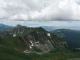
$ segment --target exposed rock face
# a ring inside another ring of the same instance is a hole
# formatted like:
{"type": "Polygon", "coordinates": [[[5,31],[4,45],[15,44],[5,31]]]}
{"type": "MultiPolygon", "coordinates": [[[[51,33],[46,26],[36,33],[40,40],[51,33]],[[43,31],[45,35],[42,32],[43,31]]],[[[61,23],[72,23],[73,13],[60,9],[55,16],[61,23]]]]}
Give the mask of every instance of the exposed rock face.
{"type": "MultiPolygon", "coordinates": [[[[42,28],[41,27],[37,28],[31,28],[23,26],[20,26],[20,25],[16,27],[6,32],[5,32],[1,33],[3,34],[3,37],[4,39],[4,35],[9,41],[12,40],[11,42],[11,44],[14,39],[14,42],[16,42],[16,44],[14,43],[13,44],[18,46],[20,46],[18,47],[22,49],[20,50],[23,50],[25,52],[30,52],[28,51],[33,52],[31,51],[40,52],[48,52],[55,48],[65,48],[67,45],[66,41],[63,39],[57,36],[53,33],[46,31],[42,28]],[[24,47],[25,46],[24,50],[22,47],[24,47]],[[2,33],[6,33],[4,34],[2,33]]],[[[18,48],[16,48],[17,49],[18,51],[18,48]]]]}
{"type": "Polygon", "coordinates": [[[35,28],[31,30],[34,30],[30,32],[24,36],[22,38],[26,46],[27,50],[32,51],[32,50],[39,51],[46,52],[50,51],[55,48],[65,48],[66,46],[66,42],[61,38],[59,38],[53,33],[48,32],[41,28],[35,28]]]}
{"type": "Polygon", "coordinates": [[[29,49],[35,49],[33,48],[39,49],[41,49],[39,50],[46,52],[44,51],[49,51],[54,48],[64,48],[65,46],[64,47],[65,43],[65,42],[56,36],[56,35],[49,33],[49,36],[47,35],[48,33],[43,31],[34,31],[36,32],[32,31],[34,32],[28,33],[30,34],[24,37],[26,44],[27,47],[28,45],[29,49]]]}

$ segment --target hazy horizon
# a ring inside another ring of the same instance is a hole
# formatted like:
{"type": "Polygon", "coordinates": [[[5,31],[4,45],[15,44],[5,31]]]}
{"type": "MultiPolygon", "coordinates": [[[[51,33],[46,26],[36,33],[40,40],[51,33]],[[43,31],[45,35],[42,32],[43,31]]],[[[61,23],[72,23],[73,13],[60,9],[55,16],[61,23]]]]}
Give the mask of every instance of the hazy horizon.
{"type": "Polygon", "coordinates": [[[40,27],[40,26],[44,27],[45,26],[50,27],[54,27],[56,29],[69,29],[80,30],[80,21],[15,21],[17,22],[13,21],[5,21],[7,22],[3,21],[1,22],[0,20],[0,24],[10,25],[11,26],[15,26],[19,24],[24,26],[33,27],[40,27]]]}

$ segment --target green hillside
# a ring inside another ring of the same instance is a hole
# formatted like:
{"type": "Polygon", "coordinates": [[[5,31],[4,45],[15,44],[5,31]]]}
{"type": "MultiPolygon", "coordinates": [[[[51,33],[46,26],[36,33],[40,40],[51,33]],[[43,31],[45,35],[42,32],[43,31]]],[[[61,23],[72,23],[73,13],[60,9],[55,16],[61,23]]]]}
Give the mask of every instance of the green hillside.
{"type": "Polygon", "coordinates": [[[80,51],[72,50],[68,49],[68,46],[65,40],[64,39],[57,36],[53,33],[48,32],[41,28],[42,27],[38,28],[29,28],[22,26],[18,26],[10,30],[2,32],[1,30],[0,35],[0,60],[66,60],[72,58],[70,59],[75,58],[80,58],[80,51]],[[25,51],[26,49],[28,53],[23,52],[25,51]],[[31,49],[30,47],[31,45],[31,49]]]}

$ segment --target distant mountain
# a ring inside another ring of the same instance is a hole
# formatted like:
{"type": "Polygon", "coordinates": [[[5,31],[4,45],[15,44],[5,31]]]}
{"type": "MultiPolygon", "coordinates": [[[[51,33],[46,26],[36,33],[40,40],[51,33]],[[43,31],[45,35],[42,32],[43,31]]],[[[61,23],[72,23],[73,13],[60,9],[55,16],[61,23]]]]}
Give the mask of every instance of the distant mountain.
{"type": "Polygon", "coordinates": [[[53,31],[59,29],[67,29],[65,30],[69,29],[72,30],[76,30],[80,31],[80,27],[78,26],[43,26],[41,27],[48,31],[53,31]]]}
{"type": "Polygon", "coordinates": [[[43,26],[41,27],[47,31],[52,31],[56,29],[56,27],[48,26],[43,26]]]}
{"type": "Polygon", "coordinates": [[[67,41],[70,48],[80,48],[80,31],[67,29],[56,29],[58,30],[53,31],[58,37],[62,37],[67,41]]]}
{"type": "Polygon", "coordinates": [[[11,26],[9,26],[4,24],[0,24],[0,31],[4,31],[9,29],[13,27],[11,26]]]}

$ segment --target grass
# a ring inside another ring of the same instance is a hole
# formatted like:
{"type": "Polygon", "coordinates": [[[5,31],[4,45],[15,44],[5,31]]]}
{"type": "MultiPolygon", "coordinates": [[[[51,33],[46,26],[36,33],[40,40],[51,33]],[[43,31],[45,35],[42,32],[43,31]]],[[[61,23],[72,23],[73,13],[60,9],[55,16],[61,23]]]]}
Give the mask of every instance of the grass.
{"type": "Polygon", "coordinates": [[[36,53],[26,54],[22,53],[14,50],[15,49],[4,47],[0,47],[0,60],[66,60],[72,58],[80,58],[80,52],[79,51],[77,52],[76,50],[76,52],[68,50],[64,50],[54,51],[41,55],[35,54],[36,53]]]}

